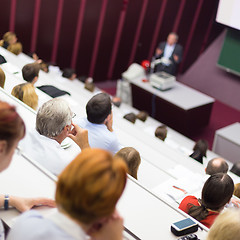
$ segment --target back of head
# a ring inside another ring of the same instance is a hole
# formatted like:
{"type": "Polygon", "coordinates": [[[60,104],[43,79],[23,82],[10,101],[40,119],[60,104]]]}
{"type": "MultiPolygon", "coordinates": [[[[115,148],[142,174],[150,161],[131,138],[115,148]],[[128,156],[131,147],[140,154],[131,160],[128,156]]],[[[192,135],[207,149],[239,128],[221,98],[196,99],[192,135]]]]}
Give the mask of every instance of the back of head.
{"type": "Polygon", "coordinates": [[[5,82],[5,75],[4,71],[0,68],[0,87],[4,88],[5,82]]]}
{"type": "Polygon", "coordinates": [[[6,32],[4,35],[0,45],[7,49],[9,45],[16,43],[17,40],[16,35],[15,33],[11,32],[6,32]]]}
{"type": "Polygon", "coordinates": [[[128,168],[128,173],[133,177],[136,179],[137,179],[137,173],[139,166],[141,162],[141,160],[139,152],[135,149],[131,147],[126,147],[124,148],[123,148],[116,153],[116,156],[118,156],[122,158],[127,164],[128,168]]]}
{"type": "Polygon", "coordinates": [[[89,224],[110,216],[114,212],[116,204],[124,189],[126,182],[126,172],[127,168],[126,165],[122,159],[117,157],[113,157],[110,153],[104,150],[96,149],[90,149],[90,148],[82,151],[64,170],[60,175],[57,183],[56,198],[56,202],[60,209],[61,209],[73,218],[85,224],[89,224]]]}
{"type": "Polygon", "coordinates": [[[54,98],[43,104],[38,111],[36,119],[36,129],[40,134],[45,136],[51,138],[57,137],[62,131],[66,125],[71,125],[72,117],[73,114],[67,102],[63,100],[58,98],[54,98]]]}
{"type": "Polygon", "coordinates": [[[22,69],[22,74],[25,81],[26,79],[26,81],[31,83],[33,82],[35,77],[38,77],[40,68],[40,65],[36,63],[29,63],[31,64],[26,64],[22,69]]]}
{"type": "Polygon", "coordinates": [[[25,133],[25,125],[22,119],[18,114],[16,111],[15,107],[9,105],[8,103],[0,101],[0,140],[5,140],[7,143],[7,147],[9,150],[12,146],[13,142],[17,139],[23,138],[25,133]]]}
{"type": "Polygon", "coordinates": [[[206,158],[206,153],[208,149],[208,142],[206,140],[202,139],[201,139],[197,141],[193,148],[194,151],[198,151],[197,150],[202,154],[203,157],[204,155],[206,158]]]}
{"type": "Polygon", "coordinates": [[[64,77],[70,79],[72,78],[73,74],[75,74],[75,70],[71,68],[66,68],[63,70],[62,77],[64,77]]]}
{"type": "Polygon", "coordinates": [[[15,54],[15,55],[19,55],[22,51],[22,44],[20,42],[16,42],[18,43],[13,44],[8,47],[8,51],[9,51],[15,54]]]}
{"type": "Polygon", "coordinates": [[[211,175],[205,183],[203,188],[202,191],[202,201],[203,205],[212,210],[218,210],[222,208],[231,199],[234,189],[234,185],[233,181],[229,175],[222,173],[216,173],[218,174],[211,175]]]}
{"type": "Polygon", "coordinates": [[[214,158],[210,160],[207,165],[206,170],[206,174],[212,175],[218,173],[227,173],[228,169],[228,165],[226,161],[222,158],[214,158]]]}
{"type": "Polygon", "coordinates": [[[89,122],[97,124],[102,124],[109,114],[111,114],[111,110],[112,108],[111,104],[111,100],[108,94],[106,93],[99,93],[91,98],[88,102],[86,106],[87,118],[89,122]]]}
{"type": "Polygon", "coordinates": [[[155,136],[161,140],[164,141],[167,136],[167,129],[166,125],[164,125],[157,127],[157,129],[155,131],[155,136]]]}
{"type": "Polygon", "coordinates": [[[230,171],[238,176],[240,176],[240,162],[236,163],[235,163],[232,167],[230,171]]]}
{"type": "Polygon", "coordinates": [[[217,217],[208,234],[207,239],[208,240],[238,240],[240,235],[240,209],[235,209],[237,208],[230,209],[228,208],[227,210],[223,212],[217,217]]]}
{"type": "Polygon", "coordinates": [[[35,91],[35,89],[31,83],[23,83],[25,84],[20,84],[16,86],[13,88],[11,93],[12,95],[20,100],[35,110],[37,109],[38,105],[38,96],[35,91]]]}
{"type": "Polygon", "coordinates": [[[216,173],[218,174],[211,175],[205,183],[202,190],[202,197],[203,198],[199,199],[200,206],[197,206],[190,204],[191,206],[188,213],[190,215],[199,221],[203,220],[207,217],[210,210],[216,211],[220,211],[231,198],[234,190],[234,185],[233,181],[229,175],[222,173],[216,173]]]}
{"type": "Polygon", "coordinates": [[[141,111],[136,115],[137,119],[138,119],[144,122],[145,122],[148,116],[148,113],[144,111],[141,111]]]}
{"type": "Polygon", "coordinates": [[[135,123],[136,119],[136,115],[133,113],[129,113],[125,115],[124,116],[123,118],[131,122],[131,123],[135,123]]]}

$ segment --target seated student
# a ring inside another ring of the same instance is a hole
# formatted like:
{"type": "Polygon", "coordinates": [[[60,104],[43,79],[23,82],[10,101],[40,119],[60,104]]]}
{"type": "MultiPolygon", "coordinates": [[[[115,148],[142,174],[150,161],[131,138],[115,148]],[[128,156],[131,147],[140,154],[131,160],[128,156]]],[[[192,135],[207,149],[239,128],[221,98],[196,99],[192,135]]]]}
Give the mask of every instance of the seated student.
{"type": "Polygon", "coordinates": [[[23,83],[18,85],[13,88],[11,93],[12,95],[20,100],[35,110],[37,109],[38,105],[38,96],[35,91],[35,89],[31,83],[23,83]]]}
{"type": "Polygon", "coordinates": [[[68,78],[69,80],[73,80],[77,77],[76,72],[74,69],[68,68],[66,68],[63,70],[62,77],[68,78]]]}
{"type": "Polygon", "coordinates": [[[3,70],[2,69],[1,67],[0,70],[0,87],[3,88],[4,88],[5,82],[5,74],[3,70]]]}
{"type": "Polygon", "coordinates": [[[124,116],[123,118],[134,124],[136,120],[137,117],[136,116],[134,113],[129,113],[125,115],[124,116]]]}
{"type": "Polygon", "coordinates": [[[18,43],[13,44],[8,47],[8,51],[9,51],[15,54],[15,55],[19,55],[22,51],[22,44],[20,42],[16,42],[18,43]]]}
{"type": "Polygon", "coordinates": [[[216,219],[209,232],[207,236],[207,240],[238,240],[240,235],[240,209],[227,209],[227,210],[221,213],[216,219]]]}
{"type": "Polygon", "coordinates": [[[155,136],[161,140],[164,141],[166,139],[167,135],[167,129],[166,125],[162,125],[158,127],[157,128],[155,131],[155,136]]]}
{"type": "MultiPolygon", "coordinates": [[[[49,101],[43,104],[38,111],[36,119],[36,129],[32,129],[28,131],[24,140],[20,142],[20,147],[27,156],[32,159],[40,163],[44,167],[54,174],[57,175],[65,168],[76,155],[70,154],[60,147],[63,140],[67,137],[69,137],[79,145],[80,143],[76,140],[75,136],[79,131],[83,135],[88,133],[84,133],[85,130],[82,131],[78,126],[73,125],[75,129],[71,130],[72,126],[72,121],[73,113],[68,105],[66,101],[56,98],[49,101]]],[[[88,147],[88,143],[83,146],[79,146],[82,148],[88,147]]]]}
{"type": "Polygon", "coordinates": [[[37,81],[39,76],[40,66],[38,63],[29,63],[31,64],[26,64],[22,69],[22,71],[23,79],[30,83],[32,83],[33,86],[37,81]]]}
{"type": "Polygon", "coordinates": [[[125,147],[118,151],[115,156],[118,156],[122,158],[126,163],[128,167],[128,174],[129,174],[136,179],[137,179],[137,174],[139,166],[141,162],[141,160],[139,152],[135,149],[131,147],[125,147]]]}
{"type": "Polygon", "coordinates": [[[3,35],[3,39],[1,40],[0,41],[0,46],[1,46],[6,49],[8,50],[10,46],[16,43],[17,43],[17,38],[15,33],[11,32],[7,32],[3,35]]]}
{"type": "Polygon", "coordinates": [[[206,174],[211,175],[218,173],[227,173],[228,171],[228,167],[229,169],[227,162],[226,163],[225,159],[221,158],[214,158],[209,161],[205,170],[206,174]]]}
{"type": "MultiPolygon", "coordinates": [[[[8,103],[0,101],[0,172],[4,171],[9,165],[12,159],[15,150],[20,140],[24,138],[25,132],[25,125],[22,119],[16,111],[15,107],[9,105],[8,103]]],[[[26,198],[9,195],[0,194],[0,207],[8,210],[9,206],[14,207],[21,212],[28,210],[34,206],[42,204],[42,205],[55,206],[54,200],[43,198],[26,198]]],[[[3,228],[3,224],[0,218],[0,231],[1,229],[0,238],[3,240],[7,233],[3,228]]],[[[11,177],[14,178],[14,176],[11,177]]]]}
{"type": "Polygon", "coordinates": [[[118,141],[117,137],[112,128],[113,123],[113,119],[111,100],[107,93],[99,93],[91,98],[87,103],[86,108],[87,118],[80,119],[76,123],[81,127],[88,130],[89,142],[90,146],[95,148],[99,148],[107,150],[115,154],[121,147],[118,141]]]}
{"type": "Polygon", "coordinates": [[[183,199],[179,206],[179,208],[203,224],[207,227],[210,228],[213,223],[215,219],[219,214],[227,203],[229,202],[232,196],[234,189],[234,183],[229,175],[221,173],[211,175],[205,183],[202,190],[202,195],[201,199],[197,199],[196,197],[192,196],[188,196],[183,199]]]}
{"type": "Polygon", "coordinates": [[[197,141],[193,148],[193,152],[194,151],[190,156],[190,157],[203,164],[203,157],[206,157],[206,153],[208,149],[208,142],[206,140],[202,139],[201,139],[197,141]]]}
{"type": "Polygon", "coordinates": [[[238,163],[235,163],[232,167],[230,171],[238,176],[240,176],[240,162],[236,162],[238,163]]]}
{"type": "Polygon", "coordinates": [[[233,195],[239,198],[240,198],[240,183],[238,183],[234,185],[234,191],[233,195]]]}
{"type": "Polygon", "coordinates": [[[38,211],[30,211],[19,217],[9,233],[8,240],[33,240],[42,239],[46,240],[55,239],[61,240],[66,239],[71,240],[75,239],[84,240],[88,239],[105,240],[122,240],[123,234],[123,220],[116,210],[116,204],[122,193],[126,184],[126,172],[127,168],[125,163],[121,158],[113,157],[109,152],[99,149],[91,149],[90,148],[82,151],[64,170],[59,176],[55,195],[58,211],[53,213],[47,217],[43,217],[38,211]]]}

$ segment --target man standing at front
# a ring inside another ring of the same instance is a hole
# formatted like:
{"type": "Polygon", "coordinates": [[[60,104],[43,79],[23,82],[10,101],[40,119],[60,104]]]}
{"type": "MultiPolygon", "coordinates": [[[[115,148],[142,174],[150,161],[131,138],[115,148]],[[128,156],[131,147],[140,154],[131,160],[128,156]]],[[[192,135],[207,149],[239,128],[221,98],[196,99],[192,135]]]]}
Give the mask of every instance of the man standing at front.
{"type": "Polygon", "coordinates": [[[163,71],[172,75],[176,75],[175,74],[177,67],[177,65],[181,62],[182,56],[182,46],[178,44],[177,43],[178,39],[178,35],[177,34],[173,32],[169,34],[166,42],[161,42],[156,50],[155,55],[155,59],[160,59],[160,63],[156,65],[155,71],[158,72],[163,71]]]}

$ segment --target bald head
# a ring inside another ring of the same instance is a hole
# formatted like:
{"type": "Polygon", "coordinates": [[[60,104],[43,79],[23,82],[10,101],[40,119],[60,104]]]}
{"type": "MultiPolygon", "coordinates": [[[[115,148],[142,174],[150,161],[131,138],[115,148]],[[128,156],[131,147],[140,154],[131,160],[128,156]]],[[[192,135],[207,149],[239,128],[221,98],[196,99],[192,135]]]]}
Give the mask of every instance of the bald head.
{"type": "Polygon", "coordinates": [[[209,161],[206,169],[206,174],[212,175],[218,173],[227,173],[228,169],[228,165],[226,161],[222,158],[213,158],[213,159],[209,161]]]}

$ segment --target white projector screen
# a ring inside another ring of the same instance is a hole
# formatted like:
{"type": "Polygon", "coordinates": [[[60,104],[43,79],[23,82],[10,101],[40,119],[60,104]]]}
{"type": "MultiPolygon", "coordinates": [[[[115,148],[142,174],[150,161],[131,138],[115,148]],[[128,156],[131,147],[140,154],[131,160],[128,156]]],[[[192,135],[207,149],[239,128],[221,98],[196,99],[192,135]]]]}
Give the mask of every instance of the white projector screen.
{"type": "Polygon", "coordinates": [[[219,0],[218,10],[217,12],[216,21],[220,23],[236,29],[240,30],[240,0],[219,0]]]}

